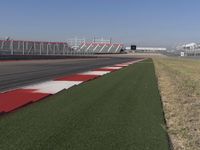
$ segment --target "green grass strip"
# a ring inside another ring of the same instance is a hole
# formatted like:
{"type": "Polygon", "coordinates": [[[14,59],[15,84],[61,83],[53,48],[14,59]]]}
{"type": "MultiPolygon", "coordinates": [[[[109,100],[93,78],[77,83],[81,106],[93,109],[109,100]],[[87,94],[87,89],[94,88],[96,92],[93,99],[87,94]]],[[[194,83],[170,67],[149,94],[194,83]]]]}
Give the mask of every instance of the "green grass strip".
{"type": "Polygon", "coordinates": [[[151,60],[146,60],[147,63],[138,63],[116,72],[104,76],[100,78],[62,92],[46,99],[46,100],[36,103],[12,113],[0,117],[0,150],[86,150],[168,150],[168,143],[165,129],[164,128],[164,120],[162,112],[162,108],[154,70],[154,66],[151,60]]]}

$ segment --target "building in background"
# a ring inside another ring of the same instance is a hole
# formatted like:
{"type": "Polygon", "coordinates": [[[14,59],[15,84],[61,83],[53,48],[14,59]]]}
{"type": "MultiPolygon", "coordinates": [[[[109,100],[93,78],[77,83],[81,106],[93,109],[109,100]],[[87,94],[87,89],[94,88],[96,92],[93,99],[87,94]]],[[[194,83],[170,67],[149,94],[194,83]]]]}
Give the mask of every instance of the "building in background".
{"type": "Polygon", "coordinates": [[[191,42],[193,43],[183,44],[178,46],[177,45],[176,50],[179,52],[180,56],[184,57],[182,56],[198,56],[199,58],[200,54],[200,44],[198,43],[191,42]]]}
{"type": "Polygon", "coordinates": [[[162,53],[167,51],[167,48],[163,48],[153,47],[137,47],[136,50],[136,52],[143,53],[162,53]]]}

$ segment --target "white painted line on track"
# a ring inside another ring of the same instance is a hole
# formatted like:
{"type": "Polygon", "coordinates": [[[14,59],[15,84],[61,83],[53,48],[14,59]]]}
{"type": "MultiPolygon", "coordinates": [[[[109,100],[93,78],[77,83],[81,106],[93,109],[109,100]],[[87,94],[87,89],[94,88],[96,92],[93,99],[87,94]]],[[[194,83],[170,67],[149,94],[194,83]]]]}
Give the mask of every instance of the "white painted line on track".
{"type": "Polygon", "coordinates": [[[81,81],[46,81],[48,82],[44,82],[28,86],[23,87],[22,89],[34,89],[36,93],[37,92],[42,93],[55,94],[63,90],[63,89],[67,89],[75,85],[81,84],[83,82],[81,81]]]}

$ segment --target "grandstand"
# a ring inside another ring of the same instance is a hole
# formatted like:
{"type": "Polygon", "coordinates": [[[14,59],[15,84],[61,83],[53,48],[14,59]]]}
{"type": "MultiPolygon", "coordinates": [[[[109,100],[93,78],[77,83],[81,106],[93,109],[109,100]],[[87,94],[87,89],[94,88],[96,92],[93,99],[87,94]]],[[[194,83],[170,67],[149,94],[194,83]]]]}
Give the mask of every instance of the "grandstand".
{"type": "Polygon", "coordinates": [[[121,49],[123,48],[123,44],[115,44],[111,43],[111,40],[105,40],[101,39],[99,40],[97,39],[92,42],[85,42],[85,40],[80,40],[78,44],[77,42],[77,38],[75,44],[70,44],[74,42],[73,41],[67,42],[56,42],[38,41],[34,41],[16,40],[12,40],[8,38],[4,39],[0,39],[0,55],[69,55],[96,54],[107,54],[120,53],[121,49]]]}
{"type": "Polygon", "coordinates": [[[91,42],[89,43],[85,42],[87,43],[82,43],[79,47],[78,52],[86,52],[98,54],[107,54],[120,53],[120,52],[123,47],[123,45],[121,44],[104,43],[91,42]]]}
{"type": "Polygon", "coordinates": [[[76,52],[65,42],[51,42],[35,41],[31,41],[17,40],[3,39],[5,40],[0,40],[0,55],[66,55],[71,54],[76,52]]]}

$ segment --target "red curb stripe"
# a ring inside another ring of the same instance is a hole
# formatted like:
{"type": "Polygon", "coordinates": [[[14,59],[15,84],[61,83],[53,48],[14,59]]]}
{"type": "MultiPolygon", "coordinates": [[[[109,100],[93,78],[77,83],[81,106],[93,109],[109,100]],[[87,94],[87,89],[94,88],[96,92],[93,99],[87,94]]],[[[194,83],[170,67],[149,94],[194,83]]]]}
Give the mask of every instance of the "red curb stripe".
{"type": "Polygon", "coordinates": [[[17,90],[12,91],[4,93],[0,93],[0,112],[8,112],[12,111],[29,103],[38,101],[45,97],[49,96],[49,94],[39,93],[34,93],[34,90],[17,89],[17,90]]]}
{"type": "Polygon", "coordinates": [[[83,81],[83,82],[91,80],[96,78],[100,76],[96,75],[87,75],[75,74],[73,75],[66,76],[59,78],[58,78],[54,80],[61,81],[83,81]]]}

